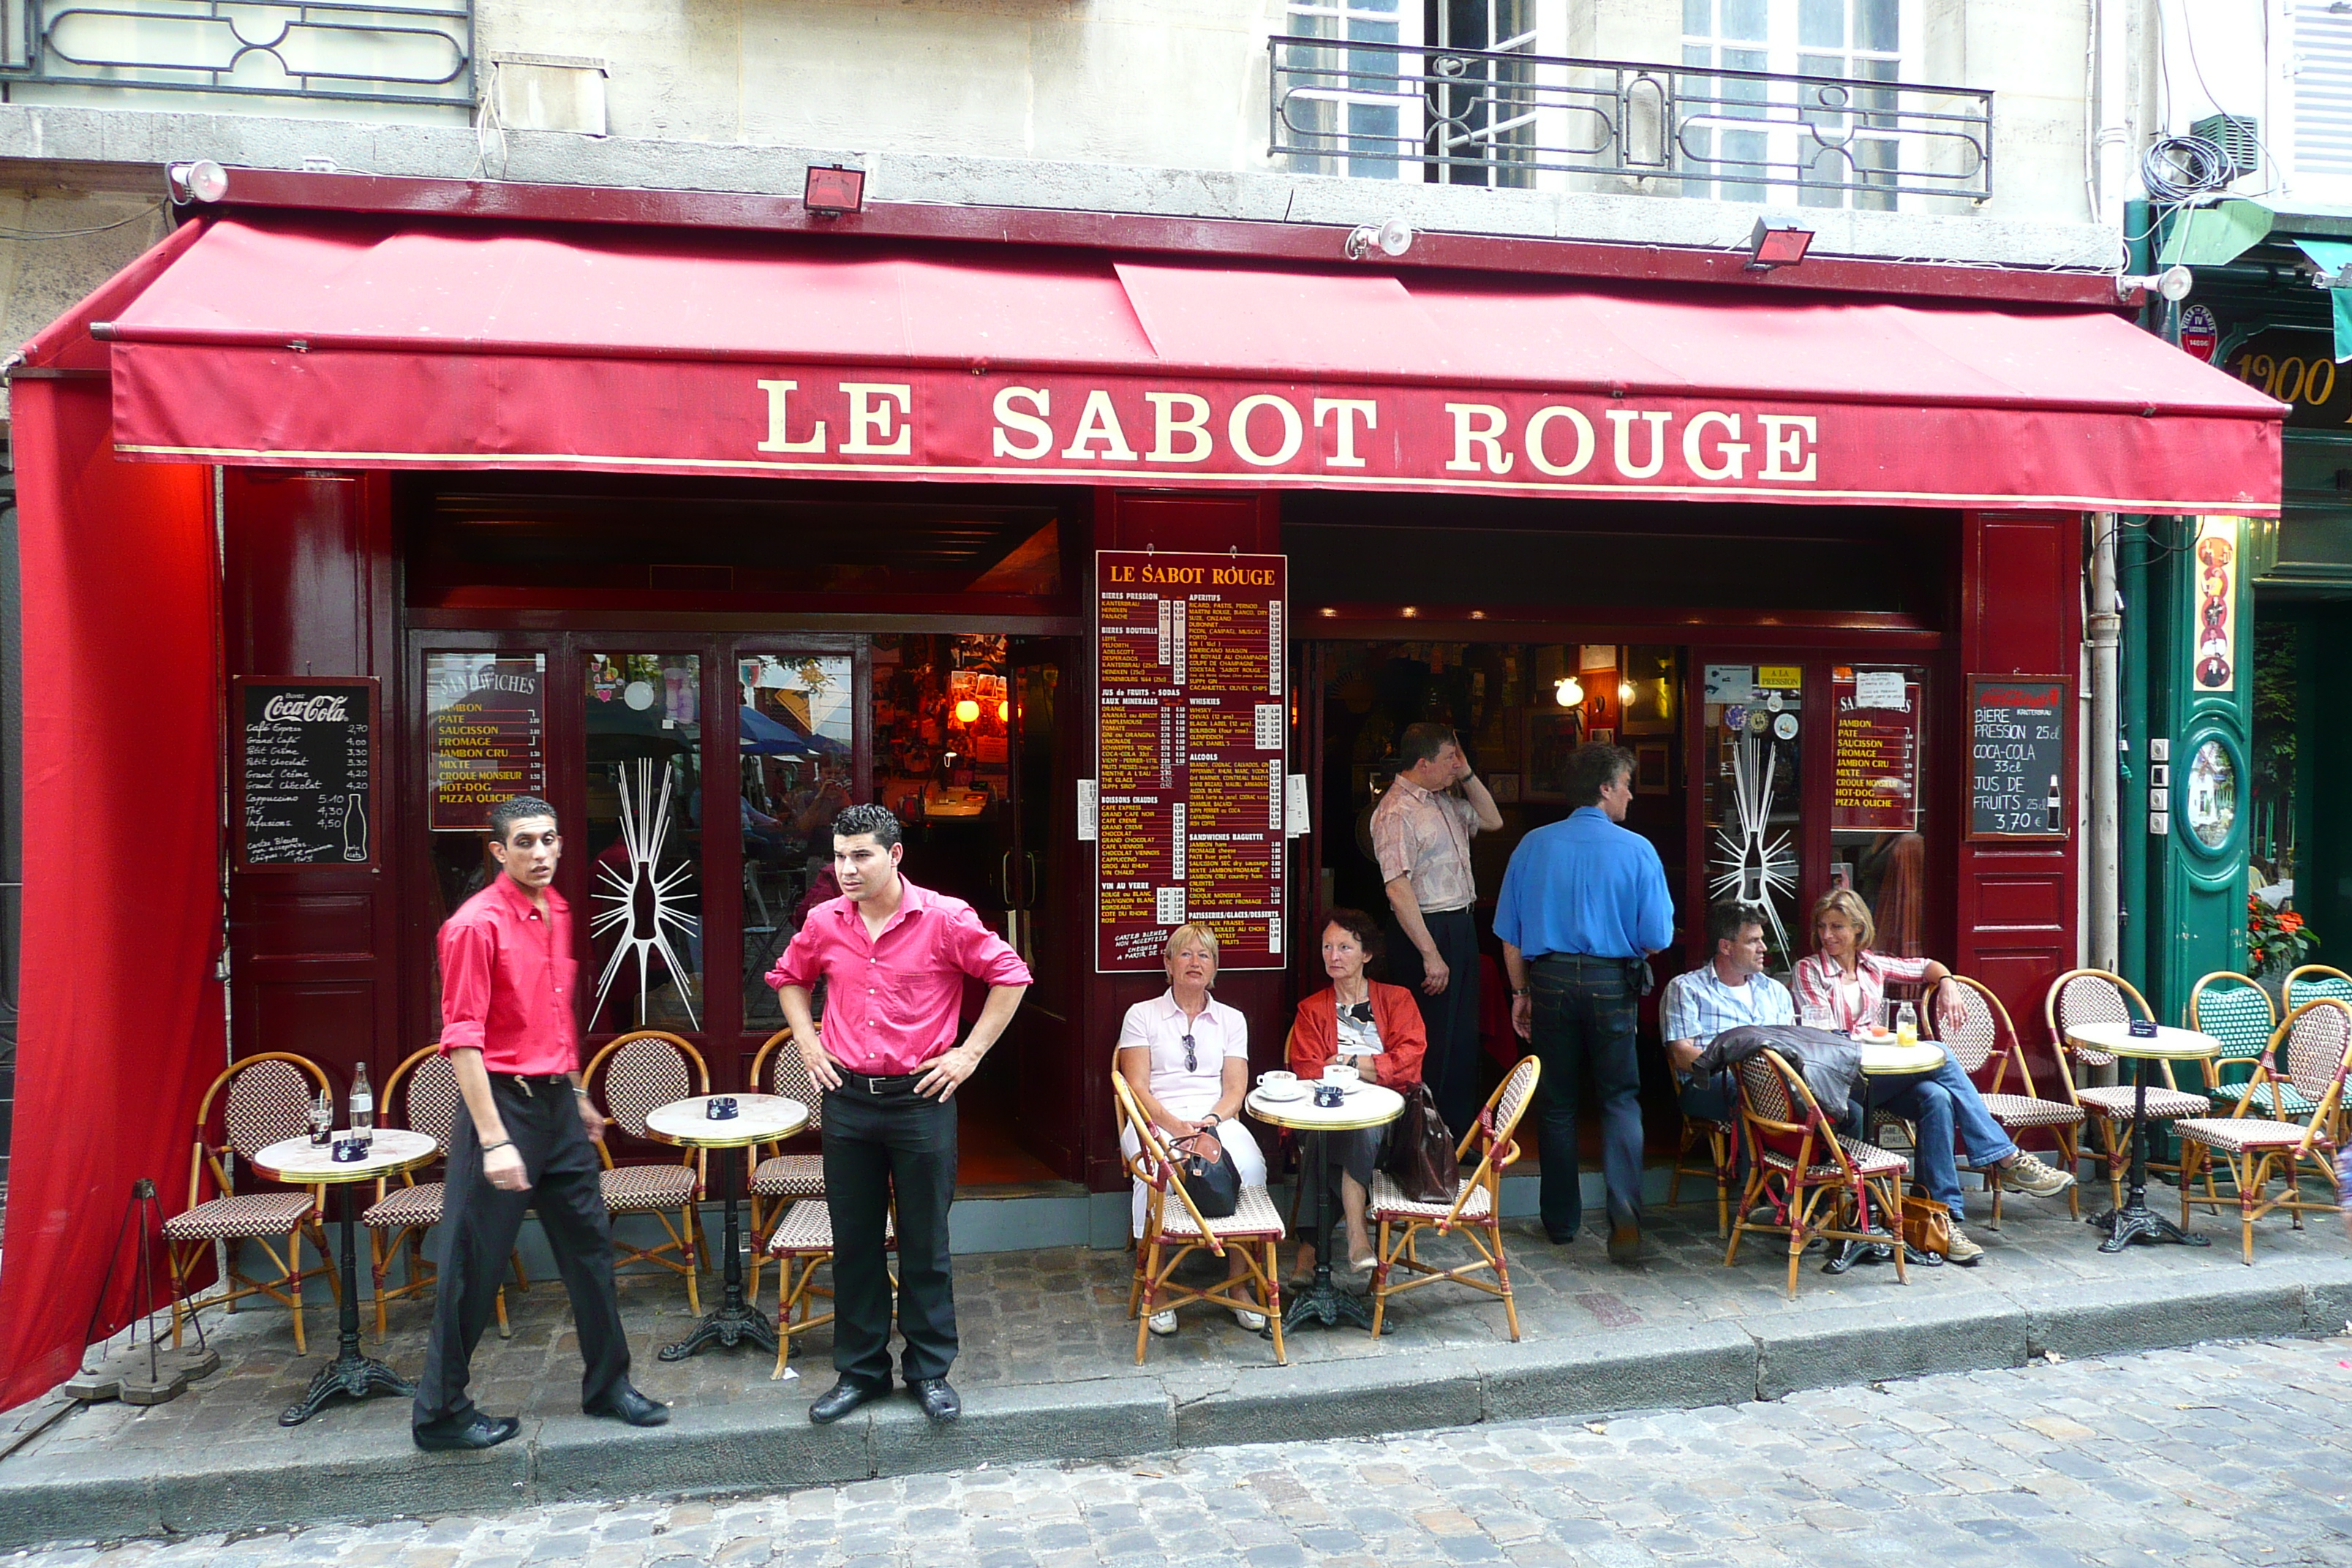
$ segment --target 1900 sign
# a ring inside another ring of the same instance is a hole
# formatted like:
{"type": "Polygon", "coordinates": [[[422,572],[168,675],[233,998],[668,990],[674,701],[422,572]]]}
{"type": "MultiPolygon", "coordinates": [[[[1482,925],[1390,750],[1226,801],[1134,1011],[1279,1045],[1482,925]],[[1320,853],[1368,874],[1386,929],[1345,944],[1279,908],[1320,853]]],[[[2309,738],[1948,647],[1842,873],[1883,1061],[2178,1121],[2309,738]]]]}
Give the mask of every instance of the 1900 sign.
{"type": "Polygon", "coordinates": [[[253,870],[331,865],[352,869],[375,865],[375,776],[378,682],[371,679],[238,679],[236,698],[239,729],[236,775],[238,869],[253,870]]]}

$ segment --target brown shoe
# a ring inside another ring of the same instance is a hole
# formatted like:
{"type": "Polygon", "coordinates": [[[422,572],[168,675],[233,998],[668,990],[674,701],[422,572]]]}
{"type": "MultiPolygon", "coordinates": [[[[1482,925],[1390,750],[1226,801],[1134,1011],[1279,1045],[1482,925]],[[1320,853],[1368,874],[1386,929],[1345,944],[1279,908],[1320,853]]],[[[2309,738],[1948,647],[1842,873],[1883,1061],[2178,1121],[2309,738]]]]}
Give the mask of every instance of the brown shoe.
{"type": "Polygon", "coordinates": [[[1630,1265],[1639,1258],[1641,1239],[1638,1226],[1629,1223],[1613,1226],[1610,1234],[1607,1246],[1608,1256],[1612,1264],[1630,1265]]]}

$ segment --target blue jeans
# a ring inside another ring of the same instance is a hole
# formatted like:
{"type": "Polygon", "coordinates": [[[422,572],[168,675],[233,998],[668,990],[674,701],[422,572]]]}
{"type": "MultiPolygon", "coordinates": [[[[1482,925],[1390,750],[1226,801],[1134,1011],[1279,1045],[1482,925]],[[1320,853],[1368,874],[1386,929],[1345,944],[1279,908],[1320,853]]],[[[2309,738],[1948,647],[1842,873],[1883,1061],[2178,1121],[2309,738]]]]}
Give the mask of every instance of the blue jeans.
{"type": "Polygon", "coordinates": [[[1949,1056],[1936,1074],[1916,1078],[1875,1078],[1868,1080],[1868,1105],[1873,1109],[1885,1109],[1913,1123],[1916,1142],[1915,1179],[1925,1185],[1930,1197],[1947,1206],[1956,1224],[1965,1218],[1955,1144],[1966,1152],[1970,1164],[1979,1169],[2006,1162],[2020,1151],[1985,1109],[1981,1097],[1963,1069],[1949,1056]]]}
{"type": "Polygon", "coordinates": [[[1639,1225],[1643,1136],[1638,1099],[1639,1069],[1635,1052],[1639,997],[1622,960],[1548,954],[1530,964],[1533,1049],[1542,1064],[1537,1100],[1540,1216],[1548,1237],[1559,1241],[1574,1236],[1582,1221],[1577,1123],[1588,1093],[1600,1109],[1603,1138],[1603,1171],[1611,1225],[1639,1225]]]}

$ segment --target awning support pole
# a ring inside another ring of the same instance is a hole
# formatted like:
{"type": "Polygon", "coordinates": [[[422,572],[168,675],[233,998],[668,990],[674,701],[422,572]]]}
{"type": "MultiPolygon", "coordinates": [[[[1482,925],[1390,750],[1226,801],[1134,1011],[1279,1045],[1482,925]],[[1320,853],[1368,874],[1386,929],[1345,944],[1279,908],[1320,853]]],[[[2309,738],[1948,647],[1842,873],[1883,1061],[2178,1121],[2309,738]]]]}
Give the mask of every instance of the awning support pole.
{"type": "Polygon", "coordinates": [[[2116,555],[2118,513],[2093,513],[2090,605],[2084,626],[2091,656],[2092,737],[2088,862],[2089,962],[2092,966],[2116,972],[2119,959],[2118,808],[2118,649],[2121,624],[2116,589],[2116,555]]]}

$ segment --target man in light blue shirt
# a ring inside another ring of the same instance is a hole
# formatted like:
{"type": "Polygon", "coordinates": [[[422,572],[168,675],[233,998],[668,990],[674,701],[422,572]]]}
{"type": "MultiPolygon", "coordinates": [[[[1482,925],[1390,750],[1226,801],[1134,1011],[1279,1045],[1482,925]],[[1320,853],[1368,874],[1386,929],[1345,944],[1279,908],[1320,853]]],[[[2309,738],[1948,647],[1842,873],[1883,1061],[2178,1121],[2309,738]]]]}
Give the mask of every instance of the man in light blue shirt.
{"type": "Polygon", "coordinates": [[[1691,1076],[1694,1063],[1715,1037],[1735,1027],[1794,1024],[1798,1019],[1789,989],[1762,972],[1769,952],[1760,919],[1753,906],[1726,902],[1709,908],[1706,931],[1713,956],[1709,963],[1669,980],[1663,998],[1661,1022],[1666,1052],[1679,1086],[1681,1109],[1692,1118],[1721,1121],[1736,1121],[1736,1086],[1728,1068],[1703,1080],[1691,1076]]]}
{"type": "Polygon", "coordinates": [[[1514,995],[1513,1026],[1531,1044],[1542,1065],[1538,1103],[1539,1205],[1546,1234],[1556,1245],[1572,1241],[1582,1217],[1576,1123],[1587,1079],[1601,1110],[1611,1260],[1627,1264],[1638,1258],[1643,1140],[1635,1039],[1647,956],[1666,948],[1674,938],[1672,904],[1658,853],[1645,838],[1622,826],[1633,797],[1633,754],[1622,747],[1594,743],[1577,748],[1565,768],[1564,793],[1573,810],[1565,820],[1530,832],[1514,850],[1498,895],[1495,922],[1514,995]]]}

